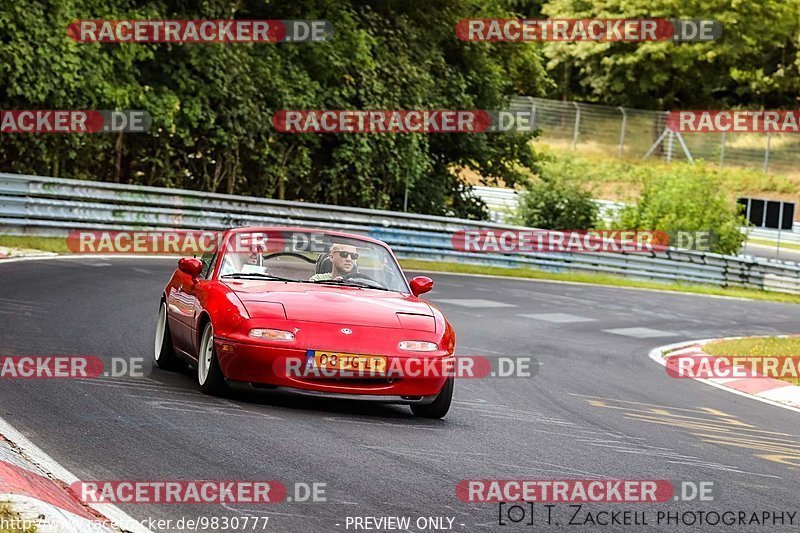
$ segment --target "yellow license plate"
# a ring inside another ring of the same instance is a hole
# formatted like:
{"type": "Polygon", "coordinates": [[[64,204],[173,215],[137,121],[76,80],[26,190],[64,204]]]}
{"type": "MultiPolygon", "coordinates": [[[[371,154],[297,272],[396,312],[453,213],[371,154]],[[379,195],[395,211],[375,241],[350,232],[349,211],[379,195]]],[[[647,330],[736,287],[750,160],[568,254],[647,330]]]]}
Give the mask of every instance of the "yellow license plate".
{"type": "Polygon", "coordinates": [[[387,358],[383,356],[362,355],[320,351],[314,351],[314,366],[319,368],[368,372],[385,373],[387,365],[387,358]]]}

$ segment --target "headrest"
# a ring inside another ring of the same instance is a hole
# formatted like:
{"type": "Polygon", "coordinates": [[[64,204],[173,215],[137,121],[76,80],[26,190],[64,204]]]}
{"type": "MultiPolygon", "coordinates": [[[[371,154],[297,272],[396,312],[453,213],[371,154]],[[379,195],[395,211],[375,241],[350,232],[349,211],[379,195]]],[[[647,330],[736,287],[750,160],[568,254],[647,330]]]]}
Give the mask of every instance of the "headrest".
{"type": "Polygon", "coordinates": [[[319,255],[316,264],[316,274],[323,274],[332,272],[332,265],[331,260],[329,254],[325,253],[319,255]]]}

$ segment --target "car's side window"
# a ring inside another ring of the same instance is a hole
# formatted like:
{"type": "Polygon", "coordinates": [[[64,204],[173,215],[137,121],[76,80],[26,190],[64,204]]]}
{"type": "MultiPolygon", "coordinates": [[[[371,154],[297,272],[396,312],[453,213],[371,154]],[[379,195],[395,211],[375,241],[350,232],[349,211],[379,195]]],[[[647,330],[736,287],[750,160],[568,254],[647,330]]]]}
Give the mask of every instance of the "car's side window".
{"type": "Polygon", "coordinates": [[[200,274],[199,278],[207,279],[213,270],[216,261],[217,255],[214,251],[208,251],[201,256],[201,261],[203,265],[203,268],[200,274]]]}

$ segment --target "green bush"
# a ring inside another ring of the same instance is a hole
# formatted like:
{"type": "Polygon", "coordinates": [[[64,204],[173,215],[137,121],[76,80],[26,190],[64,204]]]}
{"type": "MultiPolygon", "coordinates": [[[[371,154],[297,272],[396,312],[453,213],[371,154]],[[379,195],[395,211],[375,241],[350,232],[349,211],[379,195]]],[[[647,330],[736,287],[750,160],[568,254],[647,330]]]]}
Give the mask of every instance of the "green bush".
{"type": "Polygon", "coordinates": [[[726,254],[736,254],[745,238],[739,228],[747,223],[738,212],[737,206],[728,196],[723,178],[716,169],[700,163],[695,165],[677,164],[670,166],[653,167],[653,171],[642,179],[642,191],[638,201],[623,208],[613,226],[619,229],[634,229],[661,230],[668,233],[679,232],[709,231],[712,235],[711,251],[726,254]]]}
{"type": "Polygon", "coordinates": [[[579,182],[567,176],[564,166],[573,165],[572,161],[548,157],[538,167],[539,178],[529,182],[525,190],[520,196],[518,213],[516,222],[522,225],[545,229],[582,230],[596,228],[598,208],[593,201],[591,193],[583,189],[579,182]]]}

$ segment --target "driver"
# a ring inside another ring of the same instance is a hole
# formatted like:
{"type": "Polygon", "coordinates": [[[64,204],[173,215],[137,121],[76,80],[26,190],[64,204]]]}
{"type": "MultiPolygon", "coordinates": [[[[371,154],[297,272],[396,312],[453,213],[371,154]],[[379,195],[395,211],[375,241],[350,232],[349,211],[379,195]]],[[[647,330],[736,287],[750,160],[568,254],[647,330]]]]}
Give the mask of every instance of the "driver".
{"type": "Polygon", "coordinates": [[[332,266],[332,271],[329,273],[316,274],[310,278],[310,281],[314,281],[337,280],[355,272],[356,266],[356,261],[359,255],[355,246],[337,243],[332,245],[329,252],[332,266]]]}

